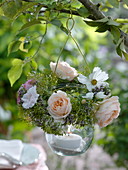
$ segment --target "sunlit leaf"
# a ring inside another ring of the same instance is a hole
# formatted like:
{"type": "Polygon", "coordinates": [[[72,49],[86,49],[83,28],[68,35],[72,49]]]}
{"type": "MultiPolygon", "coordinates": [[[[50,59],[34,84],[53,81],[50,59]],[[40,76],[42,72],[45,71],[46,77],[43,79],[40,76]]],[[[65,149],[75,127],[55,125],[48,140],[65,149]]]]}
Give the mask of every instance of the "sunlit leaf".
{"type": "Polygon", "coordinates": [[[20,50],[24,52],[28,53],[28,49],[25,49],[24,46],[24,42],[21,42],[21,43],[19,47],[20,50]]]}
{"type": "Polygon", "coordinates": [[[14,59],[12,62],[12,68],[9,70],[8,75],[8,76],[11,86],[13,86],[13,85],[16,81],[17,80],[19,79],[22,73],[23,67],[23,61],[19,59],[14,59]]]}
{"type": "Polygon", "coordinates": [[[19,32],[23,31],[28,28],[32,26],[37,24],[41,24],[41,20],[39,19],[36,20],[36,19],[33,20],[23,25],[19,31],[19,32]]]}

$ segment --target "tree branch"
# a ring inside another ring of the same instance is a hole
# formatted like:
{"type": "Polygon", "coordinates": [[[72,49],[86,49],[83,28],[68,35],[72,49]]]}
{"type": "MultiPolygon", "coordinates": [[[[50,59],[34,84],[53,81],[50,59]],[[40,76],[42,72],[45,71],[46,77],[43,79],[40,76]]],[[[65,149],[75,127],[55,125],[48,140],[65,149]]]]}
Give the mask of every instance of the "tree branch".
{"type": "Polygon", "coordinates": [[[80,2],[84,5],[87,10],[88,8],[88,10],[92,15],[93,13],[93,17],[94,16],[96,20],[105,18],[105,16],[100,10],[99,12],[99,7],[89,0],[77,0],[80,2]]]}
{"type": "MultiPolygon", "coordinates": [[[[106,17],[99,9],[97,5],[96,5],[90,0],[77,0],[82,3],[89,12],[94,16],[96,20],[102,19],[106,17]]],[[[122,37],[124,37],[124,43],[127,48],[128,46],[128,35],[121,30],[119,28],[122,37]]],[[[109,29],[108,31],[110,31],[109,29]]]]}
{"type": "MultiPolygon", "coordinates": [[[[72,12],[70,10],[63,9],[59,10],[58,10],[54,8],[53,9],[54,11],[58,11],[62,13],[71,14],[72,13],[74,15],[79,16],[81,15],[77,12],[78,11],[72,10],[72,12]]],[[[42,10],[38,13],[44,13],[46,11],[42,10]]],[[[44,8],[49,8],[46,6],[44,6],[44,8]]]]}
{"type": "MultiPolygon", "coordinates": [[[[81,3],[83,3],[81,4],[85,6],[85,7],[90,13],[91,15],[87,18],[94,20],[98,20],[102,19],[106,17],[99,9],[99,4],[95,5],[97,4],[95,4],[90,0],[77,0],[81,3]]],[[[78,16],[80,16],[81,17],[79,13],[77,11],[73,10],[72,11],[65,9],[60,9],[62,10],[58,10],[62,13],[72,14],[78,16]]],[[[128,35],[121,30],[119,28],[122,37],[124,37],[124,43],[127,48],[128,46],[128,35]]],[[[23,0],[21,1],[32,2],[36,2],[33,0],[23,0]]],[[[45,4],[44,6],[41,6],[47,8],[48,8],[45,4]]],[[[41,13],[45,12],[43,11],[43,10],[39,12],[41,13]]],[[[57,9],[53,9],[53,10],[58,11],[57,9]]],[[[110,31],[109,29],[108,31],[110,31]]]]}

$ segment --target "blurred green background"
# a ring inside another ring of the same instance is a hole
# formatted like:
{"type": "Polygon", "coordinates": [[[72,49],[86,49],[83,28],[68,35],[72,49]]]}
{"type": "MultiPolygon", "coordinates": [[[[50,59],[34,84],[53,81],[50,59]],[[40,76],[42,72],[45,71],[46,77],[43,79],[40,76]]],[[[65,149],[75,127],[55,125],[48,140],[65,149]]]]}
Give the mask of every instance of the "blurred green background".
{"type": "MultiPolygon", "coordinates": [[[[72,31],[72,36],[76,39],[88,62],[91,70],[96,66],[100,67],[105,71],[109,73],[109,81],[112,92],[112,95],[118,95],[121,105],[121,110],[119,118],[112,124],[102,129],[103,134],[101,138],[95,139],[94,138],[94,142],[103,147],[103,149],[111,155],[118,154],[116,161],[117,166],[123,166],[128,168],[128,101],[128,62],[124,61],[116,54],[111,35],[107,33],[96,33],[94,28],[88,26],[81,20],[77,17],[75,17],[75,25],[72,31]]],[[[23,73],[20,79],[16,82],[12,88],[11,87],[7,75],[8,70],[11,68],[11,62],[13,58],[25,59],[23,58],[28,57],[34,54],[38,47],[41,36],[44,32],[45,28],[44,24],[40,25],[34,26],[21,33],[20,36],[24,36],[27,35],[32,42],[31,47],[29,53],[21,52],[20,50],[11,54],[7,58],[8,44],[15,39],[17,31],[21,26],[25,19],[30,19],[29,17],[21,20],[21,18],[13,23],[7,19],[1,16],[0,21],[0,138],[9,139],[15,139],[13,138],[21,139],[25,142],[29,142],[29,138],[28,133],[34,128],[21,120],[18,114],[18,110],[16,101],[17,91],[21,84],[22,84],[26,81],[26,77],[29,72],[33,71],[32,67],[28,64],[24,69],[23,73]]],[[[65,42],[67,37],[67,35],[58,28],[54,26],[49,24],[48,27],[47,33],[41,45],[41,47],[36,58],[38,65],[38,72],[49,66],[50,61],[56,61],[65,42]]],[[[84,69],[85,65],[84,61],[77,48],[74,42],[70,38],[67,43],[61,55],[61,60],[66,61],[78,70],[81,71],[84,69]]],[[[126,17],[126,10],[116,12],[115,14],[111,9],[109,15],[120,16],[126,17]]]]}

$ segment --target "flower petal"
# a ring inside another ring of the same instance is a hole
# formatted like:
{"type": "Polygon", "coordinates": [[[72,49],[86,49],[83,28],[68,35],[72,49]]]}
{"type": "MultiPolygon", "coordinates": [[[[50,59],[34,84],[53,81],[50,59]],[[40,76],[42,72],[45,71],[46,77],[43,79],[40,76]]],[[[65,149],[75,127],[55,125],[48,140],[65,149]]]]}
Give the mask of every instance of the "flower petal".
{"type": "Polygon", "coordinates": [[[80,83],[85,84],[89,81],[88,78],[81,74],[79,74],[79,76],[77,78],[80,83]]]}
{"type": "Polygon", "coordinates": [[[94,95],[94,93],[92,92],[87,93],[85,96],[82,96],[83,98],[92,99],[94,95]]]}

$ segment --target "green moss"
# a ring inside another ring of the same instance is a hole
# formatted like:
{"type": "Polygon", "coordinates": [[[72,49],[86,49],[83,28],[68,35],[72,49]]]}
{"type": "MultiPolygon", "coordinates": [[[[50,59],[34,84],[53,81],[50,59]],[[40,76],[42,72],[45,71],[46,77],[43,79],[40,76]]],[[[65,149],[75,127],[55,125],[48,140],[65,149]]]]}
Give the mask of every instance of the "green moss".
{"type": "MultiPolygon", "coordinates": [[[[93,108],[92,101],[88,101],[83,104],[82,103],[83,98],[82,97],[83,94],[86,94],[87,90],[85,86],[85,85],[80,84],[78,81],[74,80],[72,81],[62,80],[58,78],[54,75],[48,70],[46,70],[42,73],[29,74],[28,79],[32,79],[36,80],[37,92],[40,95],[37,102],[32,108],[26,109],[23,108],[21,102],[19,107],[21,113],[26,120],[37,126],[42,128],[46,133],[53,134],[61,135],[66,132],[64,126],[71,124],[79,128],[88,125],[93,125],[94,123],[94,113],[93,108]],[[48,113],[47,106],[48,106],[47,102],[48,98],[52,95],[52,93],[59,90],[61,90],[67,93],[67,94],[70,99],[72,105],[72,109],[69,115],[61,121],[55,121],[53,117],[48,113]]],[[[26,92],[26,91],[22,89],[23,92],[21,98],[26,92]]]]}

